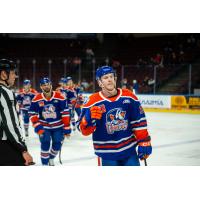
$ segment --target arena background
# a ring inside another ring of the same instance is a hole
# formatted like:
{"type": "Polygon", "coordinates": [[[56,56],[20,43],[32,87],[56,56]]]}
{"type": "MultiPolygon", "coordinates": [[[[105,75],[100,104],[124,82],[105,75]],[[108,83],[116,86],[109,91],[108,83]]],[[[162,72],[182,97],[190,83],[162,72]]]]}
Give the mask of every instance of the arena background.
{"type": "Polygon", "coordinates": [[[16,92],[22,85],[24,79],[30,79],[33,87],[39,90],[39,81],[41,77],[47,76],[52,79],[54,88],[58,85],[58,82],[61,77],[71,76],[76,84],[81,85],[86,95],[99,90],[95,80],[95,71],[99,65],[110,65],[114,67],[118,75],[118,86],[132,90],[136,92],[143,106],[147,110],[170,112],[199,113],[200,103],[200,34],[194,33],[187,34],[141,33],[115,33],[111,34],[95,33],[34,33],[5,33],[0,35],[0,57],[12,59],[17,63],[19,77],[14,88],[16,92]]]}

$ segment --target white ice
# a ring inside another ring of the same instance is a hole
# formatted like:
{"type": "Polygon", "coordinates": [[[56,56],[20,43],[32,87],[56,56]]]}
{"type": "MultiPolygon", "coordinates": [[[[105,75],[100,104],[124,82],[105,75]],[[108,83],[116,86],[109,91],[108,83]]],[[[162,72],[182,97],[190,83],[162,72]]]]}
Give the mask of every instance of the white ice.
{"type": "MultiPolygon", "coordinates": [[[[147,160],[148,166],[189,166],[200,165],[200,115],[185,114],[169,113],[159,113],[147,112],[146,114],[148,122],[149,133],[150,133],[152,139],[153,153],[147,160]]],[[[71,139],[65,139],[62,150],[62,155],[61,155],[63,164],[61,165],[59,162],[58,155],[55,159],[55,165],[59,166],[97,166],[97,158],[94,154],[91,136],[86,137],[82,136],[80,132],[76,131],[77,132],[71,134],[71,139]]],[[[30,135],[26,138],[27,146],[35,161],[37,166],[41,165],[40,156],[40,145],[38,137],[34,132],[32,127],[29,127],[30,135]]],[[[142,161],[140,165],[144,165],[142,161]]]]}

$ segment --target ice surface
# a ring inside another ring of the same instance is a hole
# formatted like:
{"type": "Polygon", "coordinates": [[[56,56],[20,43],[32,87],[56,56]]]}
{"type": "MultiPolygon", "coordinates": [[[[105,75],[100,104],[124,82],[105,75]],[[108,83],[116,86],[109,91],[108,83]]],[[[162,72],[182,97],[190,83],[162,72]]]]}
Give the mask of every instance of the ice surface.
{"type": "MultiPolygon", "coordinates": [[[[149,157],[147,161],[149,166],[189,166],[200,165],[200,115],[185,114],[169,113],[159,113],[147,112],[146,114],[148,122],[148,126],[150,134],[152,138],[153,154],[149,157]]],[[[86,137],[82,136],[80,132],[76,131],[77,132],[73,133],[70,139],[65,139],[62,150],[62,159],[63,165],[70,166],[97,166],[97,159],[94,154],[91,136],[86,137]]],[[[40,145],[38,137],[34,132],[32,127],[30,127],[30,136],[26,139],[28,148],[34,159],[37,165],[41,165],[40,156],[40,145]]],[[[61,166],[57,156],[55,159],[55,165],[61,166]]],[[[140,164],[143,165],[143,162],[140,164]]]]}

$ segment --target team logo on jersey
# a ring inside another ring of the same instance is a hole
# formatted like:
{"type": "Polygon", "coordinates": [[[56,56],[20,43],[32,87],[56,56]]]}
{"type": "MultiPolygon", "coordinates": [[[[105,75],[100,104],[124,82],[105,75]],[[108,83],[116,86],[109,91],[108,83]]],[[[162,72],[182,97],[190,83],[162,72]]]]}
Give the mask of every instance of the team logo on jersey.
{"type": "Polygon", "coordinates": [[[39,107],[43,107],[44,105],[44,101],[40,101],[39,103],[39,107]]]}
{"type": "Polygon", "coordinates": [[[123,102],[123,104],[128,103],[130,103],[130,100],[129,99],[125,99],[123,102]]]}
{"type": "Polygon", "coordinates": [[[126,130],[127,130],[128,126],[128,120],[125,119],[126,115],[126,111],[123,111],[122,108],[117,108],[110,110],[106,115],[106,126],[108,134],[112,134],[117,131],[126,130]]]}
{"type": "Polygon", "coordinates": [[[31,98],[28,96],[24,96],[23,103],[23,105],[30,105],[31,103],[31,98]]]}
{"type": "Polygon", "coordinates": [[[57,115],[55,111],[56,110],[55,107],[51,104],[47,104],[49,105],[45,105],[43,110],[42,113],[42,117],[43,115],[44,119],[53,118],[53,119],[57,118],[57,115]]]}

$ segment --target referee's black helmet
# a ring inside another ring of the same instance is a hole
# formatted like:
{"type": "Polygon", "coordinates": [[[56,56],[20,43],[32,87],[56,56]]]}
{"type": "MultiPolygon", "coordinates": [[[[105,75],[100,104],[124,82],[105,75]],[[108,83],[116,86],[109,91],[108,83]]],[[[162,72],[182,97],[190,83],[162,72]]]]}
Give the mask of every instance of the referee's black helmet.
{"type": "Polygon", "coordinates": [[[0,71],[4,70],[10,72],[8,71],[15,70],[17,68],[15,63],[11,60],[5,59],[0,59],[0,71]]]}

